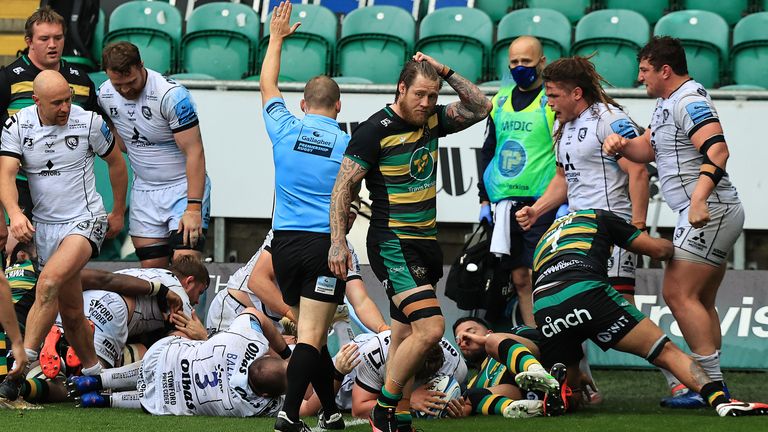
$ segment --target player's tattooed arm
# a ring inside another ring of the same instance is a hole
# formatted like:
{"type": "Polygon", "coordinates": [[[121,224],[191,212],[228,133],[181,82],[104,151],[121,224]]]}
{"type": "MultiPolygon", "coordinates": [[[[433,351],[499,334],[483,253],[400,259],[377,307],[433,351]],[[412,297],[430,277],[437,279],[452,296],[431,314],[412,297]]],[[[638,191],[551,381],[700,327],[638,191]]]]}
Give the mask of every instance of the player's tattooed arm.
{"type": "Polygon", "coordinates": [[[476,85],[457,73],[453,72],[445,81],[456,91],[461,101],[449,104],[446,108],[447,132],[452,133],[465,129],[487,117],[492,108],[491,102],[476,85]]]}
{"type": "Polygon", "coordinates": [[[331,246],[329,252],[328,261],[329,267],[336,277],[346,280],[347,269],[352,266],[351,257],[346,244],[347,225],[351,203],[359,193],[361,183],[367,171],[363,166],[351,159],[344,157],[342,161],[332,192],[330,207],[331,246]]]}

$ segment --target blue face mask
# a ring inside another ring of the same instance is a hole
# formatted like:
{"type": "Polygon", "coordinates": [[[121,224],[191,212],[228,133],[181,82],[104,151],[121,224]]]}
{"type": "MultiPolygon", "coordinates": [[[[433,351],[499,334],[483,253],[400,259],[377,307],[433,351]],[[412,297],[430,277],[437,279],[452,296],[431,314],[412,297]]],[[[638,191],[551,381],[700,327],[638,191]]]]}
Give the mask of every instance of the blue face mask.
{"type": "Polygon", "coordinates": [[[518,86],[525,88],[529,87],[537,80],[538,76],[538,72],[535,66],[533,67],[524,66],[520,65],[510,69],[511,74],[513,79],[518,86]]]}

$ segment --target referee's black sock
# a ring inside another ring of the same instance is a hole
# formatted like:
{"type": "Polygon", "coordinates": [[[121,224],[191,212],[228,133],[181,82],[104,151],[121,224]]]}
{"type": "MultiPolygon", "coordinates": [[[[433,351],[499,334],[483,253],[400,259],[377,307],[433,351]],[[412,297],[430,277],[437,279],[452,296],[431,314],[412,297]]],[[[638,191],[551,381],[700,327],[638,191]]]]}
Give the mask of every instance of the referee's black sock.
{"type": "Polygon", "coordinates": [[[335,402],[335,397],[333,385],[333,379],[335,368],[326,344],[321,349],[319,355],[319,367],[315,367],[311,379],[314,390],[318,397],[323,407],[323,413],[326,419],[333,414],[339,412],[335,402]]]}
{"type": "Polygon", "coordinates": [[[283,409],[290,421],[295,422],[299,420],[299,412],[300,406],[314,370],[319,369],[317,366],[320,360],[320,353],[313,346],[303,343],[297,344],[289,361],[287,369],[287,378],[288,384],[283,409]]]}

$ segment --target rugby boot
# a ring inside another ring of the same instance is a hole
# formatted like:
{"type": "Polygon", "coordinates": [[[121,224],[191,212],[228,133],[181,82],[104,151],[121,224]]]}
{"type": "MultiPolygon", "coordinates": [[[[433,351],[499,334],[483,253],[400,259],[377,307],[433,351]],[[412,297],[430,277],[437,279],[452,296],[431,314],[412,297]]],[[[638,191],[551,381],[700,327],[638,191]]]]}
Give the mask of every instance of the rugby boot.
{"type": "Polygon", "coordinates": [[[295,422],[290,421],[284,411],[280,411],[277,416],[274,426],[274,432],[311,432],[311,429],[300,419],[295,422]]]}
{"type": "Polygon", "coordinates": [[[761,416],[768,415],[768,404],[755,402],[742,402],[735,400],[731,400],[730,402],[721,404],[716,407],[716,411],[720,417],[730,417],[753,416],[761,416]]]}
{"type": "Polygon", "coordinates": [[[66,379],[67,396],[70,398],[88,393],[104,390],[102,384],[100,377],[96,376],[71,376],[66,379]]]}
{"type": "Polygon", "coordinates": [[[397,432],[398,428],[396,415],[396,411],[394,407],[384,407],[376,403],[371,412],[369,420],[373,432],[397,432]]]}
{"type": "MultiPolygon", "coordinates": [[[[68,375],[79,375],[82,369],[82,363],[72,346],[68,346],[66,352],[65,360],[67,368],[68,375]]],[[[92,333],[95,331],[95,327],[92,321],[86,320],[92,333]]]]}
{"type": "Polygon", "coordinates": [[[90,392],[77,397],[74,399],[76,404],[75,406],[78,408],[106,408],[110,407],[110,394],[107,392],[90,392]]]}
{"type": "Polygon", "coordinates": [[[555,363],[551,369],[549,374],[557,381],[557,389],[553,391],[547,391],[543,403],[545,416],[559,416],[564,415],[568,407],[568,399],[572,393],[566,382],[567,378],[567,370],[565,365],[561,363],[555,363]]]}
{"type": "Polygon", "coordinates": [[[342,414],[337,412],[333,414],[326,418],[323,411],[321,410],[318,415],[318,427],[322,429],[331,430],[341,430],[345,429],[345,425],[342,414]]]}
{"type": "Polygon", "coordinates": [[[3,398],[9,401],[15,401],[19,397],[21,386],[21,384],[15,380],[11,379],[10,377],[6,377],[0,384],[0,398],[3,398]]]}
{"type": "Polygon", "coordinates": [[[707,407],[707,404],[704,400],[701,395],[685,387],[676,391],[672,396],[664,398],[660,401],[660,406],[675,409],[694,409],[707,407]]]}
{"type": "Polygon", "coordinates": [[[558,391],[560,388],[558,381],[540,365],[532,365],[527,371],[521,372],[514,377],[517,384],[521,389],[535,391],[540,391],[546,393],[558,391]]]}
{"type": "Polygon", "coordinates": [[[543,410],[545,404],[540,400],[531,400],[523,399],[514,401],[505,408],[502,413],[503,417],[508,418],[527,418],[541,416],[545,415],[543,410]]]}
{"type": "Polygon", "coordinates": [[[50,330],[44,341],[44,343],[39,355],[39,361],[43,374],[50,379],[54,379],[62,369],[63,363],[60,353],[62,350],[62,339],[63,333],[61,328],[55,325],[53,325],[50,330]]]}

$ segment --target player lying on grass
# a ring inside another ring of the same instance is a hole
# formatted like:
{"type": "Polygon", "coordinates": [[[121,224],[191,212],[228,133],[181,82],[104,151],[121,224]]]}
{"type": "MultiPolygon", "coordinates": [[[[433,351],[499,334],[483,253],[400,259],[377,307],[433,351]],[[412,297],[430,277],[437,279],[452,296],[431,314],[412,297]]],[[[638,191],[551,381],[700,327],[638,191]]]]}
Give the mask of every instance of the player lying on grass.
{"type": "MultiPolygon", "coordinates": [[[[569,383],[576,388],[581,387],[578,364],[582,354],[581,343],[589,338],[603,350],[613,349],[641,356],[656,366],[668,369],[685,385],[703,396],[720,416],[768,415],[768,405],[761,403],[746,403],[732,400],[725,395],[722,383],[710,379],[698,363],[673,344],[660,328],[620,295],[608,282],[606,266],[613,245],[660,260],[669,260],[675,249],[670,241],[649,236],[609,211],[589,209],[571,213],[556,220],[538,243],[534,256],[534,317],[542,337],[538,344],[543,365],[561,362],[567,365],[569,383]]],[[[516,375],[516,382],[522,387],[548,389],[555,387],[555,380],[541,369],[529,369],[516,375]]],[[[485,346],[488,354],[501,353],[503,344],[522,342],[516,336],[496,334],[487,336],[485,346]]],[[[545,413],[548,407],[545,399],[545,413]]]]}
{"type": "MultiPolygon", "coordinates": [[[[337,390],[336,403],[340,410],[351,410],[353,416],[367,419],[377,398],[385,376],[387,356],[391,339],[391,331],[384,331],[374,335],[364,334],[357,336],[353,342],[344,346],[335,357],[334,361],[337,371],[334,381],[337,390]]],[[[434,415],[445,406],[440,396],[446,396],[426,389],[424,384],[432,378],[439,376],[451,376],[462,384],[466,378],[467,368],[462,358],[449,341],[444,338],[430,350],[419,370],[414,385],[415,389],[410,400],[411,410],[434,415]]],[[[301,407],[300,415],[315,415],[319,410],[321,405],[314,394],[301,407]]],[[[410,424],[410,412],[397,412],[398,418],[410,424]]]]}
{"type": "Polygon", "coordinates": [[[262,416],[274,416],[279,411],[287,384],[285,360],[292,352],[267,316],[253,308],[248,308],[235,319],[229,329],[219,332],[206,341],[196,341],[176,336],[164,337],[150,348],[141,362],[106,370],[98,376],[71,376],[67,383],[72,396],[79,395],[76,400],[79,407],[141,408],[153,415],[202,415],[239,417],[262,416]],[[271,346],[282,358],[265,356],[271,346]],[[110,393],[101,392],[105,389],[126,390],[110,393]]]}

